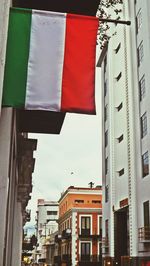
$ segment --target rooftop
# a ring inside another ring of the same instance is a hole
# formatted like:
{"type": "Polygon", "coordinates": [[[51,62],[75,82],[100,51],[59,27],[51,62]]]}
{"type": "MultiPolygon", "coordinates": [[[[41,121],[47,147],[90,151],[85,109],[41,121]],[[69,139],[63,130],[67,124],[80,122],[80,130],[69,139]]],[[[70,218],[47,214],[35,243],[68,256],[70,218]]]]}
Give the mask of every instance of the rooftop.
{"type": "Polygon", "coordinates": [[[90,195],[90,191],[93,192],[95,191],[98,192],[102,191],[102,186],[100,185],[95,186],[97,187],[79,187],[71,186],[66,189],[66,191],[61,193],[61,196],[58,202],[60,202],[65,196],[66,195],[68,194],[66,193],[73,192],[81,192],[79,193],[87,191],[90,195]]]}

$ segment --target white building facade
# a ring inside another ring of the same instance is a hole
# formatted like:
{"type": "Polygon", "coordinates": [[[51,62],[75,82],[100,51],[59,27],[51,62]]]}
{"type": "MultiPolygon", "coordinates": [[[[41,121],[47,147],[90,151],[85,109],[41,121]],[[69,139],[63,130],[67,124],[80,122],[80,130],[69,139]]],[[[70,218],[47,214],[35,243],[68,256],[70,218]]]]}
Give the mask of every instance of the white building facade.
{"type": "Polygon", "coordinates": [[[38,199],[37,208],[37,234],[38,246],[38,250],[39,256],[37,256],[37,261],[42,262],[44,262],[46,259],[46,250],[44,247],[45,244],[48,238],[58,230],[58,225],[57,221],[59,216],[59,206],[58,202],[54,201],[47,201],[43,199],[38,199]]]}
{"type": "Polygon", "coordinates": [[[144,1],[140,0],[125,0],[121,5],[122,13],[120,15],[122,19],[131,21],[131,26],[119,25],[119,24],[112,27],[111,31],[116,33],[110,40],[107,48],[102,51],[98,65],[101,66],[102,74],[102,84],[103,90],[102,94],[103,132],[103,233],[103,260],[105,265],[114,263],[120,265],[150,265],[150,217],[149,213],[150,191],[149,159],[150,149],[150,131],[149,126],[150,118],[149,91],[150,77],[149,69],[150,61],[150,27],[149,23],[150,11],[150,2],[147,0],[144,1]]]}

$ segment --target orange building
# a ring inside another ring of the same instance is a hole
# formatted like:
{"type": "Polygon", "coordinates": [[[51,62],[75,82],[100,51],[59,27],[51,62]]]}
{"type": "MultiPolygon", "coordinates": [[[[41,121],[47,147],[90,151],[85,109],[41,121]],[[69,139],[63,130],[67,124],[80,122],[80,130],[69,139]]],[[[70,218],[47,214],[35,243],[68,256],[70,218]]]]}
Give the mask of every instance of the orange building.
{"type": "Polygon", "coordinates": [[[102,189],[100,185],[94,188],[87,188],[75,187],[71,186],[64,192],[59,200],[59,218],[58,222],[59,228],[59,232],[55,239],[57,243],[57,253],[55,257],[55,265],[69,266],[70,265],[74,266],[79,265],[89,265],[94,266],[101,265],[101,255],[102,225],[102,189]]]}

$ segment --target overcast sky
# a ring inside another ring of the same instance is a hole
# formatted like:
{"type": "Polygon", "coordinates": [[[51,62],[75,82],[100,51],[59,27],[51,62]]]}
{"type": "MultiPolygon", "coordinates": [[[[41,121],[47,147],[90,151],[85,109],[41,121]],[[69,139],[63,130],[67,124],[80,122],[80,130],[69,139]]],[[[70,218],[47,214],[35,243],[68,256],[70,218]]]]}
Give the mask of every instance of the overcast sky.
{"type": "Polygon", "coordinates": [[[32,198],[29,203],[28,208],[32,210],[32,215],[31,222],[25,225],[28,226],[35,224],[35,213],[37,206],[37,199],[41,198],[49,200],[58,200],[62,191],[66,190],[68,186],[81,186],[88,187],[88,183],[91,181],[95,183],[95,185],[100,185],[102,181],[101,180],[101,126],[100,83],[100,73],[98,69],[96,77],[96,109],[97,115],[67,114],[64,121],[60,135],[42,134],[30,134],[29,137],[38,139],[37,151],[34,152],[34,158],[36,159],[34,172],[33,175],[33,185],[32,198]]]}

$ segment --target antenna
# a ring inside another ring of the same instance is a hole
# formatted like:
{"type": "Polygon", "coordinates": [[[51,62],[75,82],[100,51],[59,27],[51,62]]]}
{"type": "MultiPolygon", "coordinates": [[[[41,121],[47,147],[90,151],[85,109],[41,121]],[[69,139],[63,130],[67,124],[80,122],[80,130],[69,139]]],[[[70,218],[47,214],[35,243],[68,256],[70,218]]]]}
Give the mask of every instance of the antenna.
{"type": "Polygon", "coordinates": [[[90,188],[93,188],[94,184],[92,181],[89,183],[88,184],[90,188]]]}

